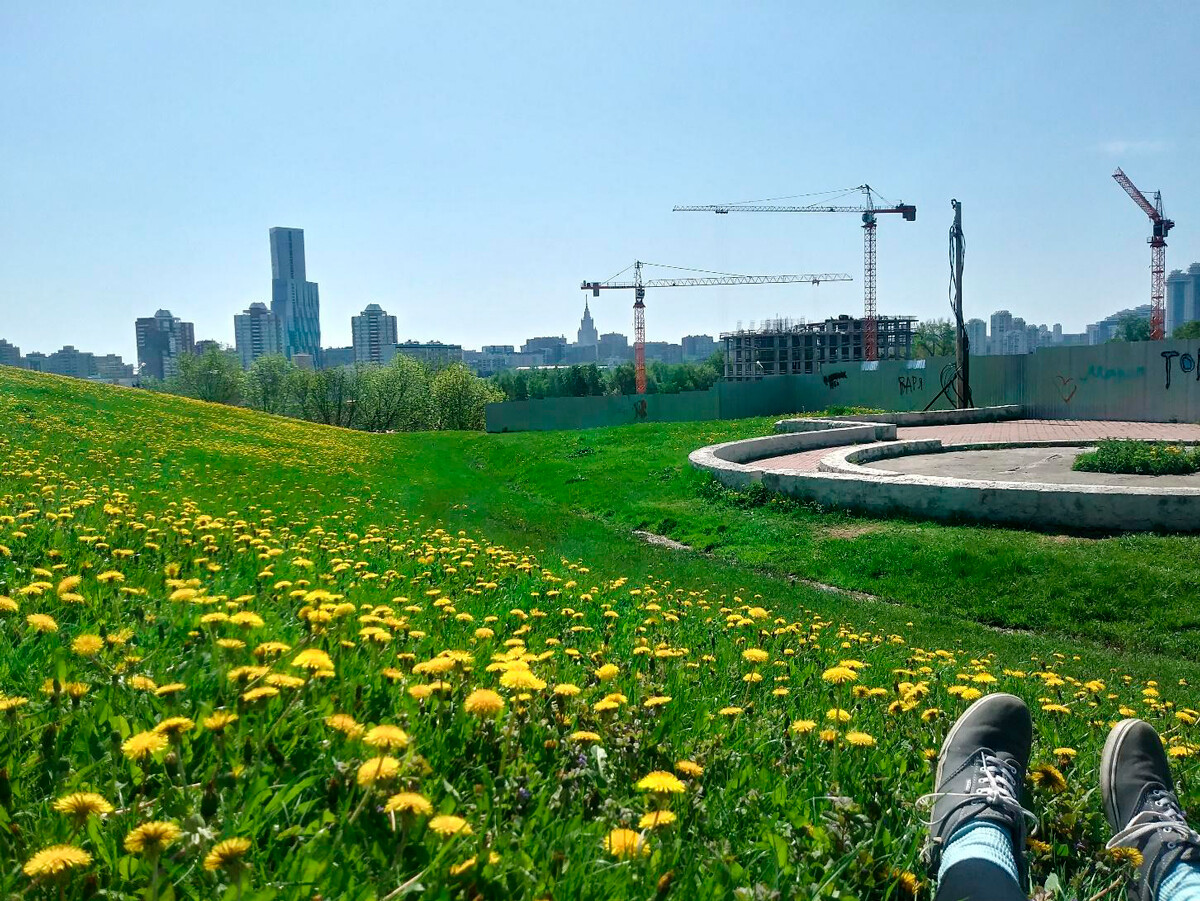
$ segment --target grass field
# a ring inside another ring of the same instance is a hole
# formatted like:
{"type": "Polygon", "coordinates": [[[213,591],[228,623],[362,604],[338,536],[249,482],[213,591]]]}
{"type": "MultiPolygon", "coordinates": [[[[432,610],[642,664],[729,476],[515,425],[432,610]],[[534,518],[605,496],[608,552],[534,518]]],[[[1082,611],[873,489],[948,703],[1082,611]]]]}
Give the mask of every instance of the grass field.
{"type": "Polygon", "coordinates": [[[35,897],[450,898],[926,897],[917,797],[932,789],[929,759],[956,713],[981,692],[1010,689],[1030,701],[1037,725],[1033,877],[1085,898],[1110,886],[1126,866],[1103,852],[1107,831],[1095,792],[1098,753],[1110,722],[1136,711],[1167,735],[1186,808],[1200,813],[1196,614],[1197,539],[1168,537],[1062,538],[1004,530],[860,519],[718,492],[686,466],[686,452],[701,444],[766,431],[767,421],[644,426],[574,433],[370,435],[0,368],[0,894],[35,897]],[[652,548],[630,534],[636,527],[679,539],[697,552],[652,548]],[[799,578],[865,592],[874,598],[819,591],[799,578]]]}

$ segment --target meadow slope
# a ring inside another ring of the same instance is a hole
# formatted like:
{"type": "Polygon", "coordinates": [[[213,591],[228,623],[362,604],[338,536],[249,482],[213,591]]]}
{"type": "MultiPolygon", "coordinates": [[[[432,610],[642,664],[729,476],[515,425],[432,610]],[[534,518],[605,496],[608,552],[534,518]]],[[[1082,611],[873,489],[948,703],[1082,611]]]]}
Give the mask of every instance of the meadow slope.
{"type": "Polygon", "coordinates": [[[1038,730],[1031,803],[1039,816],[1032,871],[1086,897],[1110,885],[1125,865],[1102,850],[1107,833],[1094,791],[1097,757],[1109,722],[1136,711],[1166,734],[1186,807],[1197,814],[1200,738],[1192,605],[1170,595],[1194,588],[1196,541],[1179,537],[1059,541],[1030,533],[868,521],[716,494],[686,468],[680,449],[765,428],[764,422],[686,424],[549,435],[365,435],[167,397],[0,368],[0,883],[0,894],[179,898],[618,897],[926,897],[917,797],[931,788],[930,757],[956,712],[984,691],[1011,690],[1030,700],[1038,730]],[[645,526],[707,549],[705,554],[650,548],[628,533],[645,526]],[[871,591],[880,601],[815,590],[794,575],[871,591]]]}

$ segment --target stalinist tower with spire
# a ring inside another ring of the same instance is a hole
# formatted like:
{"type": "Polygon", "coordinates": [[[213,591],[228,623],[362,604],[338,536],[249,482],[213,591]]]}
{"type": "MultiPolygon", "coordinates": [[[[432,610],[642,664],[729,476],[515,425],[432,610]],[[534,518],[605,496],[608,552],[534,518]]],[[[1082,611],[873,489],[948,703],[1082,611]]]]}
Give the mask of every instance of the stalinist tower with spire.
{"type": "Polygon", "coordinates": [[[598,344],[598,331],[594,325],[586,299],[585,300],[585,309],[577,335],[577,345],[581,347],[596,347],[598,344]]]}

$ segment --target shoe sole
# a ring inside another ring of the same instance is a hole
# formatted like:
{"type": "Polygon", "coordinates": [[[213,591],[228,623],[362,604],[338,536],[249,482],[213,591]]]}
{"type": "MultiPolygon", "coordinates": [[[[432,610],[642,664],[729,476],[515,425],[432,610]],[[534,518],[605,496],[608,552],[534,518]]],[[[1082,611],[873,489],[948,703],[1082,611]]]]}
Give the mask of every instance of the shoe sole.
{"type": "Polygon", "coordinates": [[[1100,784],[1106,816],[1111,828],[1115,832],[1123,828],[1126,824],[1118,822],[1118,814],[1115,808],[1115,795],[1112,789],[1115,777],[1116,762],[1122,744],[1131,729],[1141,721],[1135,718],[1127,718],[1118,723],[1110,732],[1102,751],[1100,766],[1100,784]]]}
{"type": "Polygon", "coordinates": [[[958,718],[944,739],[939,755],[936,773],[935,791],[941,786],[943,781],[943,768],[946,751],[960,727],[976,710],[999,698],[1010,698],[1022,701],[1017,696],[1002,692],[997,692],[985,696],[972,703],[958,718]]]}

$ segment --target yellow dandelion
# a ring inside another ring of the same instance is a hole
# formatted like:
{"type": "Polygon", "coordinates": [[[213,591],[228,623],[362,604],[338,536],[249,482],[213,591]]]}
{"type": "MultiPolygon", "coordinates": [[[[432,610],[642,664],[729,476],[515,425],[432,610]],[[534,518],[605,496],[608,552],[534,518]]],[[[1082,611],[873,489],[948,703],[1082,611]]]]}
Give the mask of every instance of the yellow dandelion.
{"type": "Polygon", "coordinates": [[[181,830],[175,823],[163,821],[151,821],[139,825],[128,833],[124,841],[124,847],[128,852],[154,856],[176,841],[182,834],[181,830]]]}
{"type": "Polygon", "coordinates": [[[203,863],[204,869],[211,872],[222,870],[236,873],[245,867],[244,857],[251,847],[251,841],[245,838],[238,837],[225,840],[214,846],[206,856],[203,863]]]}
{"type": "Polygon", "coordinates": [[[482,718],[495,716],[503,710],[505,703],[503,699],[497,692],[487,689],[476,689],[469,694],[463,704],[464,710],[468,713],[482,718]]]}
{"type": "Polygon", "coordinates": [[[155,726],[153,731],[171,737],[179,737],[184,733],[192,730],[195,726],[194,721],[188,717],[180,716],[176,716],[165,719],[155,726]]]}
{"type": "Polygon", "coordinates": [[[36,631],[43,633],[56,632],[59,628],[57,623],[51,616],[44,614],[31,614],[26,617],[27,624],[36,631]]]}
{"type": "Polygon", "coordinates": [[[166,736],[160,733],[152,731],[143,731],[133,735],[122,743],[122,753],[131,760],[141,760],[163,750],[168,747],[168,740],[166,736]]]}
{"type": "Polygon", "coordinates": [[[292,660],[292,666],[314,672],[321,671],[331,671],[335,669],[332,660],[326,652],[317,648],[308,648],[298,653],[292,660]]]}
{"type": "Polygon", "coordinates": [[[529,670],[522,667],[514,667],[507,670],[501,677],[500,682],[503,687],[520,691],[539,691],[546,688],[547,683],[540,679],[529,670]]]}
{"type": "Polygon", "coordinates": [[[429,800],[419,793],[411,792],[401,792],[391,796],[383,807],[386,812],[406,814],[414,816],[429,816],[433,811],[433,807],[429,800]]]}
{"type": "Polygon", "coordinates": [[[1107,855],[1113,862],[1125,864],[1134,869],[1141,867],[1144,861],[1144,857],[1141,851],[1134,847],[1119,846],[1107,849],[1107,855]]]}
{"type": "Polygon", "coordinates": [[[597,679],[602,682],[610,681],[618,676],[620,671],[615,664],[609,663],[598,668],[595,672],[597,679]]]}
{"type": "Polygon", "coordinates": [[[79,867],[84,867],[91,863],[91,854],[72,845],[58,844],[43,848],[27,861],[23,868],[25,875],[32,877],[54,876],[79,867]]]}
{"type": "Polygon", "coordinates": [[[810,719],[800,719],[795,721],[791,724],[790,729],[794,734],[804,735],[812,732],[818,723],[810,719]]]}
{"type": "Polygon", "coordinates": [[[826,719],[832,722],[843,723],[848,723],[852,717],[849,711],[839,708],[831,708],[826,713],[826,719]]]}
{"type": "Polygon", "coordinates": [[[721,716],[734,717],[738,716],[744,712],[744,708],[736,706],[728,706],[722,708],[718,711],[721,716]]]}
{"type": "Polygon", "coordinates": [[[459,834],[466,835],[472,834],[472,829],[465,819],[454,815],[443,814],[432,818],[427,825],[429,829],[444,838],[459,834]]]}
{"type": "Polygon", "coordinates": [[[666,810],[658,810],[644,814],[639,821],[638,825],[639,829],[657,829],[667,826],[676,821],[677,817],[672,811],[666,810]]]}
{"type": "Polygon", "coordinates": [[[374,727],[367,731],[362,740],[367,744],[374,747],[395,750],[406,748],[410,741],[408,734],[397,726],[382,724],[374,727]]]}
{"type": "Polygon", "coordinates": [[[555,686],[553,690],[555,695],[562,697],[573,697],[578,695],[582,691],[579,687],[571,683],[562,683],[555,686]]]}
{"type": "Polygon", "coordinates": [[[650,850],[647,844],[643,842],[642,835],[637,831],[624,828],[618,828],[610,831],[605,840],[605,850],[610,854],[619,859],[629,858],[648,854],[650,850]]]}
{"type": "Polygon", "coordinates": [[[822,674],[822,679],[826,682],[835,685],[839,685],[855,681],[858,677],[856,672],[852,669],[848,667],[839,665],[828,668],[822,674]]]}
{"type": "Polygon", "coordinates": [[[572,733],[568,736],[568,740],[581,743],[591,743],[601,741],[601,736],[597,733],[591,731],[581,730],[572,733]]]}
{"type": "Polygon", "coordinates": [[[848,731],[845,736],[847,742],[852,746],[866,748],[874,747],[877,744],[875,738],[869,734],[861,731],[848,731]]]}
{"type": "Polygon", "coordinates": [[[665,771],[653,771],[637,782],[636,787],[640,790],[664,794],[681,793],[686,790],[685,784],[673,774],[665,771]]]}
{"type": "Polygon", "coordinates": [[[1031,769],[1029,773],[1029,779],[1036,786],[1044,789],[1054,794],[1059,794],[1067,788],[1067,781],[1059,769],[1050,763],[1043,763],[1031,769]]]}
{"type": "Polygon", "coordinates": [[[348,737],[353,738],[357,737],[364,732],[364,727],[359,724],[353,717],[347,714],[338,713],[326,717],[325,721],[326,725],[344,734],[348,737]]]}
{"type": "Polygon", "coordinates": [[[395,758],[386,755],[368,759],[358,769],[356,778],[358,785],[365,787],[373,785],[377,782],[388,780],[396,775],[400,769],[400,762],[395,758]]]}
{"type": "Polygon", "coordinates": [[[76,637],[72,642],[71,646],[73,651],[80,656],[89,657],[96,655],[104,646],[104,641],[99,635],[89,634],[85,634],[76,637]]]}
{"type": "Polygon", "coordinates": [[[53,809],[57,812],[62,813],[81,823],[91,816],[104,817],[115,809],[102,795],[91,792],[77,792],[60,797],[53,802],[53,809]]]}
{"type": "Polygon", "coordinates": [[[753,664],[760,664],[769,661],[769,653],[764,650],[756,648],[749,648],[742,652],[743,659],[753,664]]]}
{"type": "Polygon", "coordinates": [[[205,728],[211,731],[219,733],[239,719],[238,714],[226,711],[217,711],[202,720],[205,728]]]}

